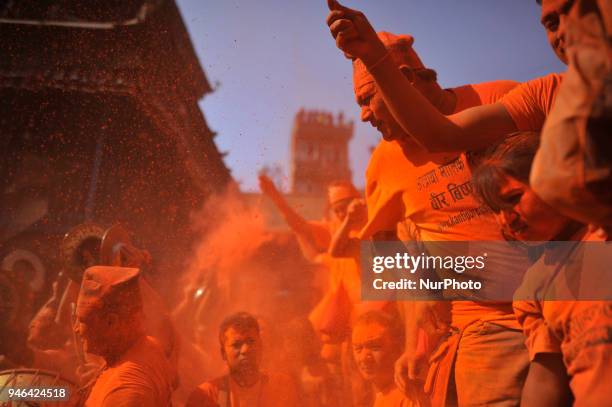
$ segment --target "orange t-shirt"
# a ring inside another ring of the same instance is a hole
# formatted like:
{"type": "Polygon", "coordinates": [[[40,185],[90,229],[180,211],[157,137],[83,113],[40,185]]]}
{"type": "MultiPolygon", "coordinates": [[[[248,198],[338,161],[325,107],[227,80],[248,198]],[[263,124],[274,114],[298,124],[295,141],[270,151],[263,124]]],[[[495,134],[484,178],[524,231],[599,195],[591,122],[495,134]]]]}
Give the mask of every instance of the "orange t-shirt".
{"type": "Polygon", "coordinates": [[[559,87],[563,78],[563,74],[552,73],[545,76],[531,80],[522,84],[511,91],[505,96],[500,101],[512,118],[516,126],[519,131],[531,131],[540,132],[547,117],[554,103],[559,87]]]}
{"type": "Polygon", "coordinates": [[[167,407],[171,405],[171,397],[176,377],[176,371],[165,356],[162,348],[152,337],[144,336],[122,356],[120,360],[112,366],[105,369],[97,379],[86,402],[84,407],[167,407]]]}
{"type": "Polygon", "coordinates": [[[487,82],[476,84],[466,85],[455,88],[447,89],[452,92],[457,96],[457,100],[454,113],[456,113],[475,106],[490,104],[497,102],[514,89],[515,89],[521,85],[517,82],[508,80],[499,80],[497,81],[487,82]]]}
{"type": "MultiPolygon", "coordinates": [[[[542,300],[541,296],[551,292],[566,292],[567,282],[575,272],[589,271],[584,265],[570,269],[574,265],[573,258],[577,257],[573,252],[560,263],[550,259],[559,259],[565,256],[567,252],[566,247],[549,249],[526,273],[524,282],[515,295],[518,299],[513,302],[514,311],[526,337],[525,341],[531,361],[540,353],[557,353],[562,355],[570,380],[570,386],[575,398],[575,405],[586,406],[604,405],[609,402],[609,382],[612,374],[612,301],[553,301],[542,300]]],[[[581,241],[603,241],[606,237],[588,232],[581,241]]]]}
{"type": "MultiPolygon", "coordinates": [[[[373,153],[366,172],[366,199],[368,211],[368,222],[361,232],[361,239],[371,238],[380,232],[392,230],[405,231],[400,240],[435,241],[504,241],[492,211],[476,199],[471,181],[471,173],[465,154],[432,154],[422,151],[403,151],[399,143],[381,141],[373,153]]],[[[452,90],[457,96],[456,112],[480,104],[493,103],[518,84],[508,81],[501,81],[460,87],[452,90]]],[[[527,260],[524,254],[513,252],[497,256],[499,262],[495,268],[500,269],[499,273],[487,275],[489,290],[496,290],[510,282],[517,286],[520,282],[520,277],[527,267],[527,260]],[[522,257],[525,261],[516,261],[522,257]]],[[[493,299],[482,289],[471,299],[480,300],[493,299]]],[[[460,278],[480,278],[467,272],[460,278]]],[[[506,304],[506,313],[512,313],[509,300],[506,304]]],[[[475,313],[482,311],[476,308],[475,313]]]]}
{"type": "MultiPolygon", "coordinates": [[[[361,232],[361,238],[367,239],[382,231],[396,230],[397,223],[409,219],[416,228],[412,228],[421,240],[435,241],[460,240],[500,240],[499,229],[490,210],[476,201],[472,195],[471,172],[468,167],[465,154],[431,154],[424,152],[407,152],[410,156],[405,155],[399,143],[381,141],[373,153],[366,171],[366,200],[368,211],[368,222],[361,232]]],[[[517,86],[517,82],[507,81],[499,81],[459,87],[451,90],[457,97],[455,113],[477,105],[494,103],[506,93],[517,86]]]]}
{"type": "Polygon", "coordinates": [[[465,154],[455,155],[416,153],[407,158],[398,143],[382,141],[374,152],[366,173],[366,193],[368,209],[368,222],[361,234],[361,238],[368,238],[381,231],[394,230],[398,222],[408,219],[413,227],[413,240],[429,241],[468,240],[499,240],[501,236],[492,211],[485,205],[478,202],[473,195],[471,176],[465,154]]]}
{"type": "Polygon", "coordinates": [[[187,402],[186,407],[257,407],[261,406],[272,407],[282,407],[298,405],[297,389],[293,381],[288,376],[281,374],[276,375],[264,375],[260,381],[251,388],[243,388],[236,383],[227,375],[202,384],[197,389],[193,391],[187,402]]]}

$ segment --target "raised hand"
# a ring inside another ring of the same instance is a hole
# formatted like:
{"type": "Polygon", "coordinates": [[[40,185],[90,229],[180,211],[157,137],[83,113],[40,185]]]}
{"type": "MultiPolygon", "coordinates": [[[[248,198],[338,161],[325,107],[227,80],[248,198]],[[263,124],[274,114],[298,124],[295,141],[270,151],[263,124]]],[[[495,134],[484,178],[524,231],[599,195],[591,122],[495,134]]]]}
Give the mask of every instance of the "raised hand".
{"type": "Polygon", "coordinates": [[[260,174],[258,178],[259,180],[259,186],[263,194],[273,197],[276,196],[280,194],[273,181],[267,176],[263,174],[260,174]]]}
{"type": "Polygon", "coordinates": [[[365,201],[362,199],[353,199],[347,208],[347,219],[350,224],[357,224],[364,223],[367,219],[367,211],[365,201]]]}
{"type": "Polygon", "coordinates": [[[371,66],[385,56],[386,52],[384,45],[378,37],[374,29],[362,12],[348,8],[342,5],[336,0],[329,0],[327,1],[330,12],[327,18],[327,23],[339,49],[343,51],[346,56],[351,59],[358,58],[362,60],[366,66],[371,66]]]}

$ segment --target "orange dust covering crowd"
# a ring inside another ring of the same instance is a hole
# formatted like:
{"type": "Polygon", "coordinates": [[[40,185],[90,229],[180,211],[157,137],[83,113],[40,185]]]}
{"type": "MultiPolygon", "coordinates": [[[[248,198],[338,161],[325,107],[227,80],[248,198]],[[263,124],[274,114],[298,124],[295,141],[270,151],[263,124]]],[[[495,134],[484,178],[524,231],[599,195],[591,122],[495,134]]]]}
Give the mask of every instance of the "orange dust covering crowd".
{"type": "MultiPolygon", "coordinates": [[[[435,70],[416,54],[412,35],[376,31],[363,13],[329,0],[327,22],[333,41],[352,67],[354,92],[362,121],[370,123],[383,137],[370,156],[363,195],[349,180],[329,180],[326,217],[317,222],[305,220],[265,174],[259,177],[261,191],[274,205],[293,234],[305,261],[317,270],[319,283],[316,299],[307,311],[298,313],[282,295],[272,300],[278,310],[292,316],[280,322],[259,314],[257,308],[214,307],[212,283],[189,286],[182,303],[174,306],[157,294],[148,277],[153,262],[148,251],[135,245],[121,225],[108,229],[99,243],[79,248],[81,269],[60,275],[51,296],[25,327],[23,318],[8,313],[8,295],[3,294],[0,312],[0,405],[21,405],[6,398],[6,388],[40,383],[23,379],[30,374],[47,378],[36,386],[64,386],[70,389],[69,400],[36,404],[96,407],[176,406],[203,407],[303,407],[584,406],[612,406],[612,303],[609,298],[550,300],[565,289],[568,280],[586,280],[589,267],[574,267],[583,257],[579,244],[589,242],[609,243],[612,217],[612,4],[609,0],[541,0],[541,21],[552,49],[568,69],[522,83],[501,80],[442,89],[435,70]],[[514,292],[514,298],[501,299],[491,291],[442,293],[440,298],[414,302],[392,297],[372,302],[362,295],[362,261],[364,245],[382,241],[400,244],[435,242],[513,242],[496,251],[495,266],[485,275],[468,271],[462,276],[514,292]],[[207,310],[218,315],[214,323],[204,324],[198,319],[207,310]],[[569,246],[548,243],[574,242],[569,246]]],[[[2,288],[12,284],[0,273],[2,288]]]]}

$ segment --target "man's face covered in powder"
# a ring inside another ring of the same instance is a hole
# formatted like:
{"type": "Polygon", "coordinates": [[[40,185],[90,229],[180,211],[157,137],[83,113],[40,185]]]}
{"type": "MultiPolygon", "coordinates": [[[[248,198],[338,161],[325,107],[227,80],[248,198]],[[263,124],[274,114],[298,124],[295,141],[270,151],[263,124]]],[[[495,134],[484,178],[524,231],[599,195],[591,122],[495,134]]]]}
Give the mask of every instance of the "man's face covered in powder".
{"type": "Polygon", "coordinates": [[[352,335],[353,351],[353,355],[359,371],[364,379],[368,381],[389,381],[393,374],[393,366],[395,361],[399,355],[398,351],[399,347],[394,343],[388,330],[379,323],[368,323],[358,324],[354,327],[352,335]]]}
{"type": "MultiPolygon", "coordinates": [[[[361,108],[361,113],[360,117],[363,122],[368,122],[380,132],[386,141],[396,141],[405,152],[413,151],[421,148],[408,133],[406,133],[390,112],[373,78],[362,61],[356,59],[353,63],[353,80],[354,90],[357,102],[361,108]]],[[[434,91],[435,79],[422,79],[414,73],[419,70],[425,70],[424,65],[412,47],[414,39],[409,35],[404,34],[400,35],[384,32],[377,33],[385,45],[393,61],[418,91],[432,102],[431,98],[440,95],[434,91]]]]}
{"type": "Polygon", "coordinates": [[[227,363],[231,372],[239,372],[245,374],[256,374],[259,370],[259,366],[262,348],[260,334],[254,329],[238,329],[231,327],[224,333],[225,339],[222,348],[222,356],[227,363]]]}
{"type": "Polygon", "coordinates": [[[83,348],[85,352],[103,356],[109,353],[108,348],[112,343],[111,337],[106,318],[104,318],[101,312],[93,312],[87,309],[77,307],[76,323],[73,328],[83,341],[83,348]]]}
{"type": "MultiPolygon", "coordinates": [[[[365,73],[357,77],[354,84],[356,100],[361,108],[360,120],[364,122],[368,122],[382,134],[385,141],[396,141],[403,146],[412,148],[416,145],[408,134],[404,131],[388,109],[382,97],[379,93],[375,83],[370,75],[365,73]]],[[[358,66],[353,69],[357,69],[366,69],[358,66]]]]}

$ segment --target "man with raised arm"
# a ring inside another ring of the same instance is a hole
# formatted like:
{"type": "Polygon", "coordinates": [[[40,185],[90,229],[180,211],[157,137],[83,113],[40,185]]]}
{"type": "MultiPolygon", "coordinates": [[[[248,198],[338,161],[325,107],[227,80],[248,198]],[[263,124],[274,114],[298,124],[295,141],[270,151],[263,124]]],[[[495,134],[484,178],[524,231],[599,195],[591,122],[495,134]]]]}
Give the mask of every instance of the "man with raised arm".
{"type": "MultiPolygon", "coordinates": [[[[459,113],[444,115],[421,94],[399,70],[363,13],[343,6],[335,0],[327,0],[331,11],[326,20],[338,47],[346,54],[361,61],[375,81],[377,88],[389,109],[399,124],[417,143],[430,152],[453,151],[464,151],[486,147],[517,131],[539,131],[553,104],[562,76],[554,73],[522,84],[496,103],[471,108],[459,113]]],[[[542,0],[541,22],[546,30],[548,41],[561,61],[567,63],[565,51],[565,23],[573,0],[542,0]]]]}
{"type": "MultiPolygon", "coordinates": [[[[465,240],[503,240],[492,212],[475,200],[471,192],[471,174],[465,153],[430,153],[412,140],[395,120],[387,108],[372,77],[360,60],[353,60],[355,95],[362,110],[361,117],[382,133],[384,139],[374,151],[366,173],[366,196],[369,222],[361,232],[361,238],[392,239],[434,241],[465,240]],[[464,189],[460,196],[455,188],[462,185],[464,189]]],[[[464,405],[518,405],[528,360],[520,328],[512,312],[511,301],[491,303],[491,297],[481,296],[452,302],[452,330],[440,323],[445,339],[440,345],[433,362],[427,389],[434,405],[445,406],[457,397],[464,405]],[[483,331],[484,326],[495,328],[483,331]],[[486,331],[485,337],[477,334],[486,331]]],[[[517,84],[508,80],[443,90],[437,83],[435,72],[425,67],[412,48],[413,37],[379,32],[379,37],[399,71],[414,83],[415,87],[441,112],[452,113],[471,107],[495,102],[517,84]]],[[[412,396],[421,390],[415,386],[422,377],[419,367],[427,355],[421,352],[417,335],[427,324],[430,315],[437,315],[445,303],[405,302],[404,311],[406,327],[406,352],[398,363],[400,384],[412,396]]],[[[521,262],[521,253],[500,253],[499,273],[490,275],[487,285],[499,287],[514,279],[517,286],[527,265],[521,262]]]]}
{"type": "Polygon", "coordinates": [[[334,290],[342,283],[345,287],[353,304],[359,299],[360,279],[356,260],[353,256],[339,257],[328,253],[331,244],[343,246],[345,241],[351,236],[355,235],[363,225],[365,218],[365,208],[359,192],[349,181],[333,181],[328,186],[328,196],[327,200],[328,212],[326,218],[320,221],[309,221],[305,219],[294,210],[268,177],[264,175],[259,175],[259,183],[261,191],[270,198],[281,214],[290,228],[295,234],[303,254],[308,260],[328,267],[330,273],[329,286],[330,290],[334,290]]]}

